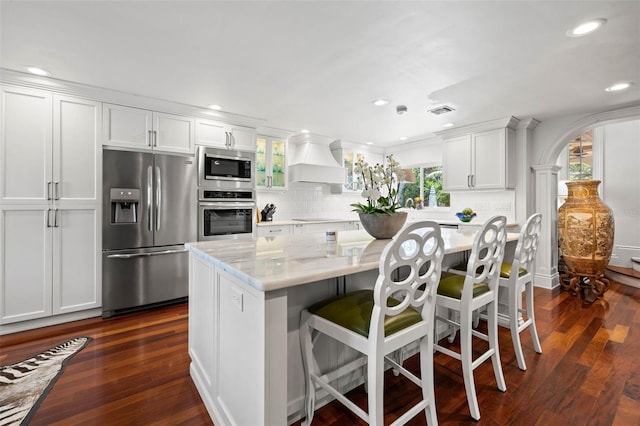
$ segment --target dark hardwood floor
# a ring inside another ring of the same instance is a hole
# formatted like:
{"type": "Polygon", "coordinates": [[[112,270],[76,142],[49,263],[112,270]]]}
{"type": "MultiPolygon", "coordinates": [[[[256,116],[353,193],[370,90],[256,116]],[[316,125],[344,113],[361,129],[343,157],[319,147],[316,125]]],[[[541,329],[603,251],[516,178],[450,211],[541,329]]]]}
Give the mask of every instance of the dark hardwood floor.
{"type": "MultiPolygon", "coordinates": [[[[526,425],[640,425],[640,289],[613,283],[603,299],[586,308],[577,298],[565,292],[536,289],[536,313],[543,354],[535,354],[528,331],[522,335],[528,371],[518,370],[508,330],[500,328],[501,356],[508,391],[504,393],[497,390],[489,361],[483,364],[474,371],[482,419],[475,423],[469,416],[459,362],[439,353],[435,355],[436,405],[439,422],[443,424],[526,425]]],[[[75,336],[91,336],[94,340],[73,358],[33,418],[32,425],[207,425],[211,422],[188,374],[189,358],[187,351],[187,304],[181,304],[104,320],[98,318],[0,337],[0,365],[16,362],[75,336]]],[[[416,387],[405,380],[387,374],[385,404],[388,424],[415,399],[416,387]]],[[[336,402],[317,410],[313,425],[340,425],[363,424],[360,420],[336,402]]],[[[361,386],[349,395],[366,407],[366,395],[361,386]]],[[[417,356],[405,362],[413,371],[418,369],[417,356]]],[[[420,414],[410,424],[425,425],[424,415],[420,414]]]]}

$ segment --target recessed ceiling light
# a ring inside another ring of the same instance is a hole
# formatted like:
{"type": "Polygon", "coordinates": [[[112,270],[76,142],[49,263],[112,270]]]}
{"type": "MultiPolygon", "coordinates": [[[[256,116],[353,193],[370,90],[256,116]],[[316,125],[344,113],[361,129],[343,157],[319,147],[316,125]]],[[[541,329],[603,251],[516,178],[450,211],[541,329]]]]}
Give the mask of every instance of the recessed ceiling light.
{"type": "Polygon", "coordinates": [[[27,66],[26,69],[29,73],[40,76],[49,76],[50,72],[42,68],[33,66],[27,66]]]}
{"type": "Polygon", "coordinates": [[[569,37],[578,37],[586,35],[592,33],[600,28],[607,22],[606,19],[600,18],[596,18],[582,23],[571,30],[566,31],[569,37]]]}
{"type": "Polygon", "coordinates": [[[454,125],[454,123],[449,122],[451,123],[446,123],[441,126],[445,128],[453,127],[454,125]]]}
{"type": "Polygon", "coordinates": [[[370,141],[366,142],[367,145],[373,145],[374,143],[370,141]]]}
{"type": "Polygon", "coordinates": [[[304,129],[303,128],[300,132],[305,134],[310,133],[310,130],[304,129]]]}
{"type": "Polygon", "coordinates": [[[619,91],[624,90],[630,87],[633,83],[631,82],[620,82],[606,88],[605,90],[609,92],[619,91]]]}
{"type": "Polygon", "coordinates": [[[408,139],[408,137],[404,136],[403,136],[399,138],[399,140],[404,141],[408,139]]]}
{"type": "Polygon", "coordinates": [[[220,111],[223,108],[219,105],[215,104],[210,104],[212,105],[208,105],[207,108],[214,110],[220,111]]]}
{"type": "Polygon", "coordinates": [[[389,104],[389,100],[383,99],[377,99],[371,102],[376,106],[383,106],[389,104]]]}

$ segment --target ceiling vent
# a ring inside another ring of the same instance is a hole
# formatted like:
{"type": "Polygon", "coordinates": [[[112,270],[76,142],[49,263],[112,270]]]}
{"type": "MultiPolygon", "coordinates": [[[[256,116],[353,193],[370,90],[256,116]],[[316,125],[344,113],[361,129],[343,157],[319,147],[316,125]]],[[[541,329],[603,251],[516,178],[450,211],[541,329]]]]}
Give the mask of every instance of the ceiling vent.
{"type": "Polygon", "coordinates": [[[446,113],[454,111],[455,109],[449,106],[444,105],[444,106],[439,107],[429,110],[428,112],[436,115],[440,115],[446,113]]]}

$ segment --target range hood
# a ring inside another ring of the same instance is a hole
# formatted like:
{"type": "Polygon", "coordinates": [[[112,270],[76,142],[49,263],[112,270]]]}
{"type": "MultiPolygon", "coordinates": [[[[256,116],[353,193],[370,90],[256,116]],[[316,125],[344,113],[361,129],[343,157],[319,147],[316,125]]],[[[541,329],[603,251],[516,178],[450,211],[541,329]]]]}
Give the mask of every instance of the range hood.
{"type": "Polygon", "coordinates": [[[325,136],[310,134],[300,134],[289,137],[290,148],[294,148],[293,158],[288,168],[290,181],[309,182],[333,184],[344,184],[346,181],[347,173],[346,169],[339,164],[331,152],[329,144],[334,140],[325,136]]]}

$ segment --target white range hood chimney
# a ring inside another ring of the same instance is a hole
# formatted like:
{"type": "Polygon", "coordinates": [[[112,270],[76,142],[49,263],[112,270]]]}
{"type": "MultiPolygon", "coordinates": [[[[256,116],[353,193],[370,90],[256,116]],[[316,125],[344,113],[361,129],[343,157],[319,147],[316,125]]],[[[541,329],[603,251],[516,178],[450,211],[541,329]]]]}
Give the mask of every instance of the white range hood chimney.
{"type": "Polygon", "coordinates": [[[310,182],[334,184],[344,184],[346,181],[347,173],[346,169],[339,164],[331,153],[329,144],[335,139],[324,136],[306,133],[308,134],[303,134],[295,135],[289,138],[289,143],[295,145],[292,162],[290,162],[289,169],[290,181],[310,182]]]}

